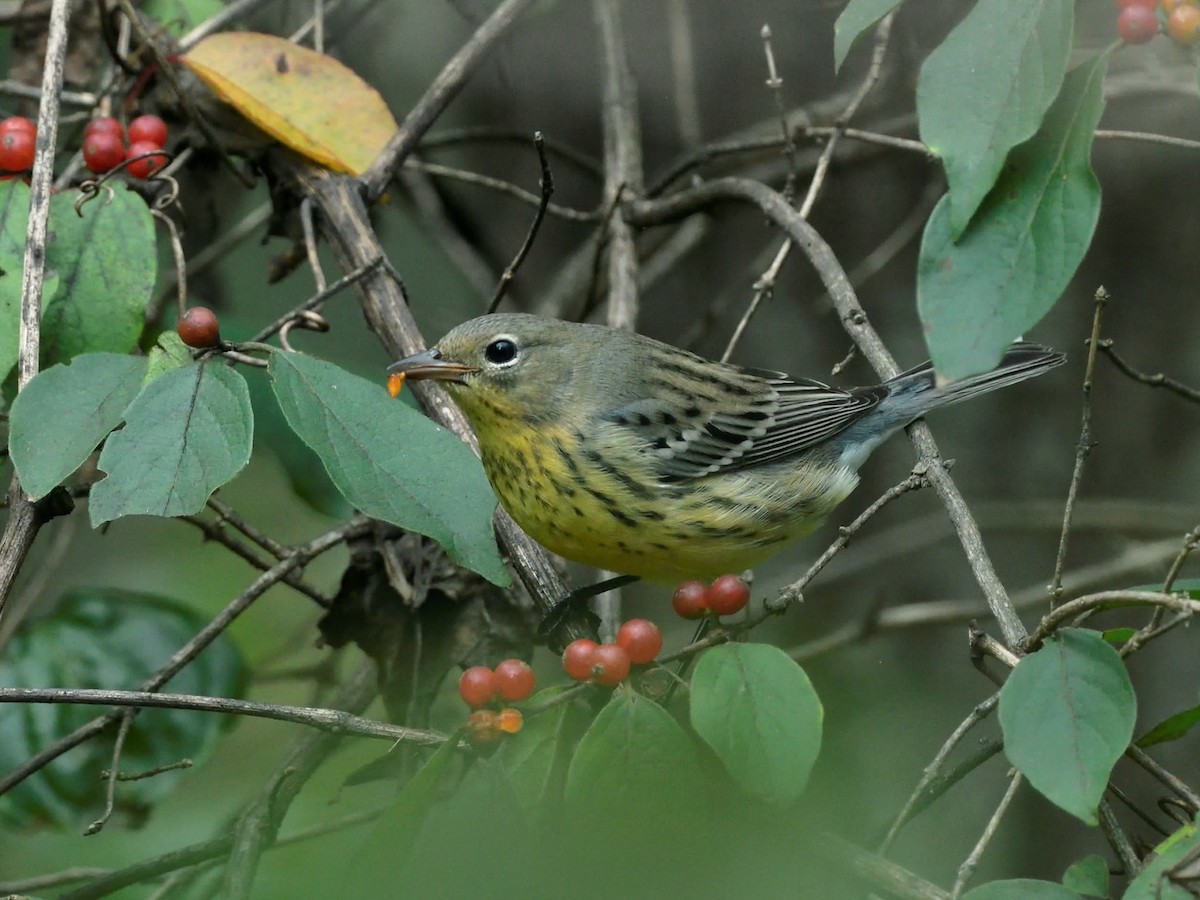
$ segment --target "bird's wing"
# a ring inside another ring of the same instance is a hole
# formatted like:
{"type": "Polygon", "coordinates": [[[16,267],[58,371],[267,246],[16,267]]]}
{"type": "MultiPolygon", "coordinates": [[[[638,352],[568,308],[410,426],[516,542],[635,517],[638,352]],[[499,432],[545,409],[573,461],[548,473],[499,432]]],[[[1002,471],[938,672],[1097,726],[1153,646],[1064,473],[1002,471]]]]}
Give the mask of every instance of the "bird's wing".
{"type": "Polygon", "coordinates": [[[679,379],[669,379],[647,388],[654,395],[605,412],[604,419],[634,432],[658,461],[659,472],[665,480],[681,480],[773,462],[798,453],[829,440],[876,406],[886,394],[885,387],[843,390],[813,380],[789,378],[781,373],[707,365],[701,382],[692,382],[686,391],[679,388],[679,379]]]}

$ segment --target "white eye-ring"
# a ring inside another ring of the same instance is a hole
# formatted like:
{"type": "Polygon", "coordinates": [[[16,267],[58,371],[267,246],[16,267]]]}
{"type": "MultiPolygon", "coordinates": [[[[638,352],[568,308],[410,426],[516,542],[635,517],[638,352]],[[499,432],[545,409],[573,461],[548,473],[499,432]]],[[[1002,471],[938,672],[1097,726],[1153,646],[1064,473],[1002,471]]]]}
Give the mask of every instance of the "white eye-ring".
{"type": "Polygon", "coordinates": [[[485,360],[497,367],[508,367],[514,365],[519,357],[519,348],[514,338],[509,335],[498,335],[489,342],[484,351],[485,360]]]}

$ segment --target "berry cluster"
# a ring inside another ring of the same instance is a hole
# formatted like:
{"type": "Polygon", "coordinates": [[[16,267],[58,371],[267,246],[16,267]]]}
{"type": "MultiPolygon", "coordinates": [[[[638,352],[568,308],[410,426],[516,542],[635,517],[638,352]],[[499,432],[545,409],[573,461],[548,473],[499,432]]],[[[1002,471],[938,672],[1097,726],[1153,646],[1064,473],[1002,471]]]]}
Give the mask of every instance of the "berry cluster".
{"type": "Polygon", "coordinates": [[[6,176],[27,171],[33,167],[36,147],[36,125],[29,119],[17,115],[0,120],[0,168],[6,176]]]}
{"type": "Polygon", "coordinates": [[[92,173],[104,174],[127,160],[126,171],[134,178],[145,179],[167,164],[168,156],[160,152],[168,139],[168,127],[162,119],[153,115],[141,115],[129,122],[126,142],[126,134],[119,121],[111,117],[96,117],[85,126],[82,153],[85,164],[92,173]]]}
{"type": "Polygon", "coordinates": [[[1195,45],[1200,38],[1200,0],[1117,0],[1119,11],[1117,19],[1117,32],[1122,41],[1128,44],[1141,44],[1149,41],[1163,29],[1176,42],[1184,46],[1195,45]]]}
{"type": "Polygon", "coordinates": [[[737,613],[745,607],[750,597],[750,588],[739,576],[729,574],[718,577],[709,586],[699,581],[685,581],[677,587],[672,597],[672,605],[678,615],[685,619],[698,619],[707,615],[722,616],[737,613]]]}
{"type": "Polygon", "coordinates": [[[632,664],[642,665],[651,662],[661,650],[663,642],[661,633],[655,624],[645,619],[631,619],[622,624],[617,634],[615,644],[600,644],[589,639],[579,639],[572,642],[565,648],[562,658],[564,670],[572,678],[579,681],[591,681],[603,685],[616,685],[628,677],[632,664]]]}
{"type": "Polygon", "coordinates": [[[488,707],[497,702],[520,702],[532,695],[535,685],[535,673],[526,662],[514,658],[504,660],[493,669],[483,666],[474,666],[465,670],[460,677],[458,687],[460,697],[473,709],[466,726],[469,737],[476,744],[494,743],[503,734],[514,734],[522,728],[523,718],[519,710],[509,707],[498,710],[488,707]]]}

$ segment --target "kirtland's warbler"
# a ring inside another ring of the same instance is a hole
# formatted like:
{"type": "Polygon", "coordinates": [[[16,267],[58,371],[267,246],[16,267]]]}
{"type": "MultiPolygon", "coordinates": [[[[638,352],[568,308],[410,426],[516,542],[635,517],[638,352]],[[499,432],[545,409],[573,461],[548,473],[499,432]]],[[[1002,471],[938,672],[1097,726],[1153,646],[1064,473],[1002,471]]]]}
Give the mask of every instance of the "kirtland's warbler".
{"type": "Polygon", "coordinates": [[[615,572],[661,580],[708,577],[749,568],[815,528],[856,486],[858,467],[885,438],[933,409],[1036,376],[1064,362],[1064,355],[1032,343],[1014,343],[994,371],[939,386],[929,362],[876,386],[842,389],[785,374],[716,363],[636,333],[521,314],[492,314],[473,319],[451,330],[434,348],[394,363],[388,371],[443,382],[478,434],[484,468],[502,504],[522,528],[545,547],[567,558],[615,572]]]}

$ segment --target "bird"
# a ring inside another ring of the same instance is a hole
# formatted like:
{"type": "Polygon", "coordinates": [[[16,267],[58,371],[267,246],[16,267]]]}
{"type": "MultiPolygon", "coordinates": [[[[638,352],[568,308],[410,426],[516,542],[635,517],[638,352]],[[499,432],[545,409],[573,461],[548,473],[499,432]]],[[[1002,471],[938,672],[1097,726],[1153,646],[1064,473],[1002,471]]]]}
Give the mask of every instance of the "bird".
{"type": "Polygon", "coordinates": [[[778,372],[716,362],[631,331],[519,313],[493,313],[458,324],[431,348],[391,364],[391,376],[439,381],[470,422],[478,438],[483,467],[501,504],[531,537],[559,556],[615,573],[669,583],[750,569],[818,526],[855,488],[860,466],[884,439],[931,410],[1040,375],[1064,362],[1064,354],[1026,341],[1013,344],[994,370],[942,385],[929,361],[875,386],[843,388],[778,372]]]}

